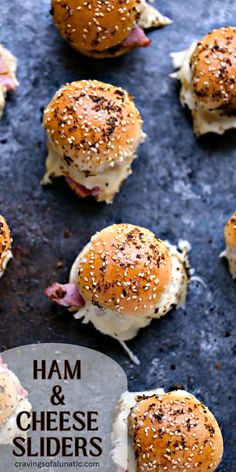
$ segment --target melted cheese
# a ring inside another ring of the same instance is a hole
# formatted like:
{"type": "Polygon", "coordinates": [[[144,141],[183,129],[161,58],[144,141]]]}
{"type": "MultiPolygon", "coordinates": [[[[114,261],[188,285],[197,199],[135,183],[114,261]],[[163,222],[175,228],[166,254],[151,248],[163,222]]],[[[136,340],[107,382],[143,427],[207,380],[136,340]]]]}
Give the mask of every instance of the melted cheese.
{"type": "Polygon", "coordinates": [[[134,453],[131,442],[128,437],[128,426],[127,422],[130,411],[136,404],[136,397],[141,396],[164,395],[164,389],[155,389],[155,390],[140,392],[125,392],[121,397],[117,405],[116,412],[115,420],[113,426],[113,430],[111,439],[112,441],[112,447],[111,456],[113,461],[122,471],[126,472],[136,472],[136,463],[134,453]]]}
{"type": "Polygon", "coordinates": [[[191,111],[193,119],[194,132],[198,136],[210,132],[214,132],[222,135],[227,129],[236,128],[236,116],[229,116],[221,110],[205,111],[199,106],[192,90],[192,81],[190,63],[192,55],[198,43],[194,42],[190,47],[183,51],[171,54],[174,68],[178,70],[173,74],[171,76],[181,81],[180,101],[183,107],[187,106],[191,111]]]}
{"type": "Polygon", "coordinates": [[[230,272],[234,280],[236,277],[236,249],[233,247],[229,245],[227,245],[225,251],[223,251],[220,255],[220,257],[224,257],[227,258],[230,272]]]}
{"type": "MultiPolygon", "coordinates": [[[[17,415],[22,411],[26,411],[30,413],[32,409],[31,405],[28,400],[22,392],[22,391],[26,392],[21,385],[19,380],[15,374],[11,371],[3,364],[0,367],[0,372],[5,374],[7,379],[8,378],[12,380],[15,386],[17,394],[17,401],[14,409],[14,413],[9,417],[5,423],[1,425],[0,430],[0,444],[12,444],[13,439],[18,436],[25,438],[27,437],[27,433],[22,431],[17,427],[16,420],[17,415]]],[[[23,427],[27,426],[29,421],[25,416],[22,420],[23,427]]]]}
{"type": "MultiPolygon", "coordinates": [[[[0,59],[2,58],[7,67],[9,71],[9,74],[13,80],[15,85],[15,89],[18,85],[18,82],[16,78],[17,61],[16,57],[0,44],[0,59]]],[[[0,83],[0,118],[1,118],[5,104],[5,100],[7,92],[6,88],[0,83]]]]}
{"type": "Polygon", "coordinates": [[[3,261],[1,266],[0,275],[0,279],[4,273],[5,270],[10,259],[13,257],[12,254],[11,250],[6,251],[8,252],[2,254],[1,259],[3,259],[3,261]]]}
{"type": "Polygon", "coordinates": [[[151,5],[145,0],[140,0],[142,1],[141,8],[141,13],[140,17],[138,21],[138,25],[144,29],[154,28],[157,27],[161,27],[169,24],[173,22],[168,18],[167,17],[162,15],[158,10],[151,5]]]}
{"type": "MultiPolygon", "coordinates": [[[[107,203],[112,203],[114,195],[118,192],[123,181],[132,173],[131,164],[136,157],[136,153],[135,152],[120,163],[104,169],[95,175],[88,176],[84,173],[79,171],[77,167],[72,164],[68,166],[65,161],[57,151],[50,137],[48,137],[48,155],[46,163],[46,173],[42,181],[43,184],[47,184],[51,183],[51,179],[55,177],[68,176],[78,183],[84,186],[88,189],[93,189],[94,187],[98,187],[102,190],[96,197],[97,201],[104,201],[107,203]]],[[[137,149],[138,145],[145,141],[146,135],[141,131],[136,148],[137,149]]]]}
{"type": "MultiPolygon", "coordinates": [[[[124,342],[133,338],[137,335],[139,329],[149,325],[153,318],[159,318],[163,316],[174,306],[180,307],[184,305],[186,297],[188,282],[188,277],[187,272],[189,265],[187,254],[191,248],[187,242],[181,242],[181,252],[176,246],[166,243],[170,251],[172,259],[172,279],[170,285],[159,300],[151,315],[140,317],[127,317],[123,314],[109,310],[103,310],[97,306],[93,305],[89,300],[85,300],[85,306],[73,315],[77,319],[83,319],[84,323],[92,322],[96,329],[103,333],[108,335],[116,339],[122,343],[124,348],[124,342]]],[[[76,259],[72,267],[70,275],[70,283],[76,283],[78,271],[80,264],[80,260],[83,256],[83,254],[89,247],[89,243],[76,259]]]]}

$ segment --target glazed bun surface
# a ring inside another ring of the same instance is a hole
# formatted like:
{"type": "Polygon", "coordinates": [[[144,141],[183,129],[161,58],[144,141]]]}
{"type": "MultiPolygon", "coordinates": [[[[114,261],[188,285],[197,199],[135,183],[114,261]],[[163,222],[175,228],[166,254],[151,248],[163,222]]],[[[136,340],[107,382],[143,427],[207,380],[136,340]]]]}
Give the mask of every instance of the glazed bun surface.
{"type": "Polygon", "coordinates": [[[4,263],[9,251],[10,251],[11,245],[11,237],[9,228],[4,217],[0,215],[0,271],[1,273],[4,268],[4,263]]]}
{"type": "Polygon", "coordinates": [[[68,166],[74,165],[80,172],[84,172],[88,175],[94,175],[109,167],[123,162],[126,157],[130,157],[135,151],[139,142],[142,128],[142,121],[139,113],[130,95],[121,88],[94,80],[84,80],[65,85],[58,91],[45,110],[43,123],[48,135],[56,151],[68,166]]]}
{"type": "Polygon", "coordinates": [[[234,213],[228,221],[225,226],[225,238],[226,244],[236,249],[236,212],[234,212],[234,213]]]}
{"type": "Polygon", "coordinates": [[[235,109],[236,105],[236,28],[232,27],[217,29],[209,33],[200,41],[199,41],[191,59],[192,87],[197,101],[200,106],[207,110],[223,109],[230,110],[235,109]]]}
{"type": "Polygon", "coordinates": [[[119,224],[107,227],[93,237],[82,253],[77,282],[79,290],[83,296],[104,309],[109,309],[128,316],[145,316],[154,312],[154,308],[164,291],[171,281],[171,257],[165,244],[150,231],[141,227],[128,224],[119,224]]]}
{"type": "Polygon", "coordinates": [[[91,53],[94,51],[101,52],[107,49],[114,47],[123,41],[129,34],[137,22],[140,15],[140,0],[97,0],[91,0],[87,1],[81,0],[52,0],[52,14],[56,25],[63,38],[76,50],[86,53],[91,53]]]}
{"type": "Polygon", "coordinates": [[[223,441],[221,432],[218,424],[215,418],[208,408],[198,401],[195,397],[184,391],[176,391],[165,394],[139,398],[136,405],[131,411],[129,418],[129,433],[133,441],[133,445],[137,460],[137,472],[198,472],[215,471],[221,460],[223,453],[223,441]]]}

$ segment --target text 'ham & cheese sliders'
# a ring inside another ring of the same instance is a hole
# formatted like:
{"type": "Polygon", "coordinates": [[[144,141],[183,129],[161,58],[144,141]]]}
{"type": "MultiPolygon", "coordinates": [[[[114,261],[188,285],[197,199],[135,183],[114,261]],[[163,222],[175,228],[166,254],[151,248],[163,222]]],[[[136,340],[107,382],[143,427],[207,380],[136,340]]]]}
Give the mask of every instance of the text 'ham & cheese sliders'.
{"type": "Polygon", "coordinates": [[[194,130],[197,136],[201,135],[208,132],[214,132],[220,134],[231,128],[236,128],[236,27],[225,27],[213,31],[207,34],[203,39],[198,42],[194,42],[189,48],[184,51],[172,54],[173,63],[177,71],[173,76],[181,81],[181,89],[180,96],[181,104],[188,107],[191,110],[193,118],[194,130]]]}
{"type": "Polygon", "coordinates": [[[113,446],[112,457],[120,472],[214,472],[222,459],[223,451],[223,438],[217,421],[209,409],[205,406],[192,395],[183,390],[172,391],[166,394],[161,388],[156,390],[136,393],[127,392],[122,395],[117,407],[116,417],[113,427],[112,440],[113,446]]]}
{"type": "Polygon", "coordinates": [[[148,46],[151,42],[145,34],[144,29],[159,27],[171,23],[169,19],[163,16],[152,6],[148,4],[146,0],[107,0],[103,1],[99,0],[52,0],[52,14],[56,25],[63,38],[76,50],[83,54],[97,58],[105,58],[118,56],[123,54],[134,48],[148,46]]]}
{"type": "Polygon", "coordinates": [[[1,118],[5,104],[5,101],[7,93],[8,92],[15,90],[18,85],[18,80],[17,82],[16,75],[17,61],[14,55],[4,47],[0,43],[0,118],[1,118]]]}
{"type": "Polygon", "coordinates": [[[45,184],[50,183],[51,179],[55,177],[64,176],[68,184],[80,197],[95,196],[98,201],[112,202],[114,196],[119,190],[122,183],[131,172],[131,165],[136,156],[139,144],[144,141],[145,135],[142,130],[142,121],[139,113],[130,95],[121,88],[94,80],[84,80],[65,85],[58,91],[45,110],[43,124],[47,133],[48,145],[48,156],[46,164],[47,171],[43,180],[45,184]]]}
{"type": "MultiPolygon", "coordinates": [[[[19,429],[16,422],[17,415],[21,412],[25,411],[31,413],[32,408],[28,400],[28,393],[22,386],[18,378],[7,366],[0,357],[0,444],[12,444],[13,439],[16,437],[26,437],[26,433],[19,429]]],[[[29,419],[27,419],[24,425],[24,420],[22,420],[22,426],[25,427],[28,423],[29,419]]]]}
{"type": "Polygon", "coordinates": [[[189,280],[188,273],[188,262],[187,253],[189,249],[183,242],[181,249],[162,241],[147,229],[129,224],[119,224],[110,226],[95,234],[76,259],[71,270],[69,283],[65,285],[54,284],[46,290],[46,294],[51,300],[76,312],[75,318],[84,318],[85,322],[91,321],[100,332],[111,336],[119,341],[130,354],[130,352],[124,342],[133,338],[137,335],[139,329],[149,325],[152,319],[162,317],[174,306],[180,306],[184,304],[189,280]]]}
{"type": "Polygon", "coordinates": [[[226,257],[228,260],[230,273],[231,273],[233,278],[236,278],[236,212],[234,212],[234,213],[228,221],[225,226],[225,230],[224,231],[226,247],[225,251],[222,252],[221,257],[226,257]]]}
{"type": "Polygon", "coordinates": [[[0,215],[0,277],[2,276],[6,268],[8,261],[12,258],[11,245],[12,241],[11,239],[10,230],[4,217],[0,215]]]}

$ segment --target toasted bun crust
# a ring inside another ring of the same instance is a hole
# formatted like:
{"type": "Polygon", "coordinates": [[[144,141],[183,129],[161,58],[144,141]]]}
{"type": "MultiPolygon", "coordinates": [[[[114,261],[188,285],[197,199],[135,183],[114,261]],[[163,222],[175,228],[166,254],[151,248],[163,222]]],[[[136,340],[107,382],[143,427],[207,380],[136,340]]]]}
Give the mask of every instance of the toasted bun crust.
{"type": "Polygon", "coordinates": [[[198,401],[195,397],[184,391],[176,391],[161,395],[155,395],[151,397],[141,397],[134,408],[131,411],[129,419],[129,429],[130,435],[133,440],[133,445],[137,458],[137,472],[173,472],[182,472],[186,471],[193,472],[198,472],[215,471],[221,460],[223,453],[223,441],[221,432],[218,424],[215,418],[208,408],[198,401]]]}
{"type": "Polygon", "coordinates": [[[234,213],[228,221],[225,226],[225,231],[224,229],[225,236],[225,240],[226,244],[236,249],[236,212],[234,212],[234,213]]]}
{"type": "Polygon", "coordinates": [[[112,1],[90,0],[86,2],[83,0],[52,0],[52,13],[56,25],[63,38],[75,49],[81,52],[89,53],[106,50],[115,46],[122,42],[128,35],[137,22],[140,15],[140,0],[126,0],[112,1]]]}
{"type": "Polygon", "coordinates": [[[0,372],[0,427],[5,423],[12,414],[14,414],[17,404],[17,387],[15,377],[7,370],[0,372]]]}
{"type": "Polygon", "coordinates": [[[91,57],[97,59],[108,59],[118,57],[123,55],[130,51],[130,49],[126,47],[123,47],[119,45],[116,46],[112,48],[101,51],[89,51],[82,49],[78,49],[78,52],[89,57],[91,57]]]}
{"type": "Polygon", "coordinates": [[[107,227],[95,235],[82,254],[77,282],[79,290],[85,299],[89,300],[105,309],[109,309],[128,316],[146,316],[153,312],[158,301],[171,280],[171,258],[166,245],[151,232],[141,227],[128,224],[119,224],[107,227]]]}
{"type": "Polygon", "coordinates": [[[0,272],[2,272],[4,268],[4,263],[9,251],[11,247],[11,237],[9,228],[4,217],[0,215],[0,272]]]}
{"type": "Polygon", "coordinates": [[[45,111],[43,124],[57,151],[62,157],[68,166],[75,165],[80,172],[85,172],[89,175],[93,175],[115,164],[121,162],[135,152],[140,137],[142,122],[140,115],[130,95],[122,89],[108,84],[93,80],[84,80],[64,85],[56,94],[45,111]]]}
{"type": "Polygon", "coordinates": [[[222,108],[228,110],[235,109],[236,105],[236,28],[232,27],[228,27],[215,30],[206,35],[201,41],[199,41],[191,60],[192,80],[193,91],[199,104],[206,110],[222,108]]]}

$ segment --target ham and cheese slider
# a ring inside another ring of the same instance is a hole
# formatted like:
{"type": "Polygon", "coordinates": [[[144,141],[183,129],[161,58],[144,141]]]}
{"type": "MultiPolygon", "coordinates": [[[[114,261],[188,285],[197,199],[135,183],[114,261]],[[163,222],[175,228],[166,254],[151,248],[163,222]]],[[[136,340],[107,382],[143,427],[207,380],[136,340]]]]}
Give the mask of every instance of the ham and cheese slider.
{"type": "Polygon", "coordinates": [[[194,130],[197,136],[201,135],[208,132],[214,132],[220,134],[231,128],[236,128],[236,27],[224,27],[211,32],[198,42],[194,42],[189,48],[184,51],[172,54],[173,63],[177,71],[173,76],[181,81],[181,86],[180,99],[182,106],[186,106],[191,110],[193,118],[194,130]]]}
{"type": "Polygon", "coordinates": [[[228,221],[225,226],[225,228],[224,232],[225,238],[226,248],[221,255],[221,257],[226,257],[228,261],[230,273],[235,280],[236,276],[236,212],[234,212],[234,213],[228,221]]]}
{"type": "Polygon", "coordinates": [[[147,3],[146,0],[121,0],[117,1],[111,0],[102,1],[92,0],[88,1],[80,0],[52,0],[52,14],[56,25],[63,38],[76,50],[83,54],[97,58],[105,58],[118,56],[123,54],[134,48],[148,46],[151,42],[145,34],[144,29],[159,27],[171,23],[169,19],[163,16],[152,6],[147,3]]]}
{"type": "Polygon", "coordinates": [[[17,82],[16,75],[17,61],[14,55],[0,44],[0,118],[1,118],[5,104],[5,101],[7,93],[8,92],[15,90],[18,85],[18,80],[17,82]]]}
{"type": "Polygon", "coordinates": [[[94,80],[84,80],[65,85],[58,91],[45,110],[43,124],[47,133],[48,145],[48,156],[46,164],[46,173],[42,183],[48,184],[55,177],[64,176],[70,187],[81,197],[94,196],[96,200],[111,203],[115,194],[119,191],[121,185],[131,172],[131,165],[136,156],[139,144],[144,141],[145,136],[142,130],[142,121],[139,113],[130,95],[121,88],[94,80]]]}
{"type": "Polygon", "coordinates": [[[91,321],[98,330],[117,339],[130,354],[129,350],[124,342],[133,338],[137,335],[139,329],[149,325],[152,319],[162,317],[174,306],[180,306],[184,304],[189,280],[188,273],[188,266],[187,249],[183,246],[180,250],[175,246],[161,240],[153,233],[147,229],[129,224],[118,224],[107,227],[95,234],[76,259],[71,270],[69,283],[65,285],[54,284],[46,290],[46,295],[53,301],[61,305],[66,306],[75,312],[75,318],[84,318],[85,322],[91,321]]]}
{"type": "Polygon", "coordinates": [[[2,276],[6,268],[8,261],[12,258],[11,245],[12,241],[9,228],[6,221],[3,216],[0,215],[0,277],[2,276]]]}
{"type": "MultiPolygon", "coordinates": [[[[28,400],[28,393],[22,386],[18,378],[7,366],[0,357],[0,444],[12,444],[13,439],[16,437],[26,437],[26,434],[18,428],[16,421],[17,415],[21,412],[25,411],[31,413],[32,408],[28,400]]],[[[28,420],[26,420],[24,425],[24,420],[22,420],[22,426],[24,427],[28,424],[28,420]]]]}
{"type": "Polygon", "coordinates": [[[120,472],[214,472],[221,461],[223,454],[223,440],[220,428],[214,416],[207,407],[186,391],[179,390],[166,393],[161,389],[136,393],[127,392],[123,394],[117,406],[117,413],[113,428],[112,440],[113,444],[112,457],[120,472]]]}

